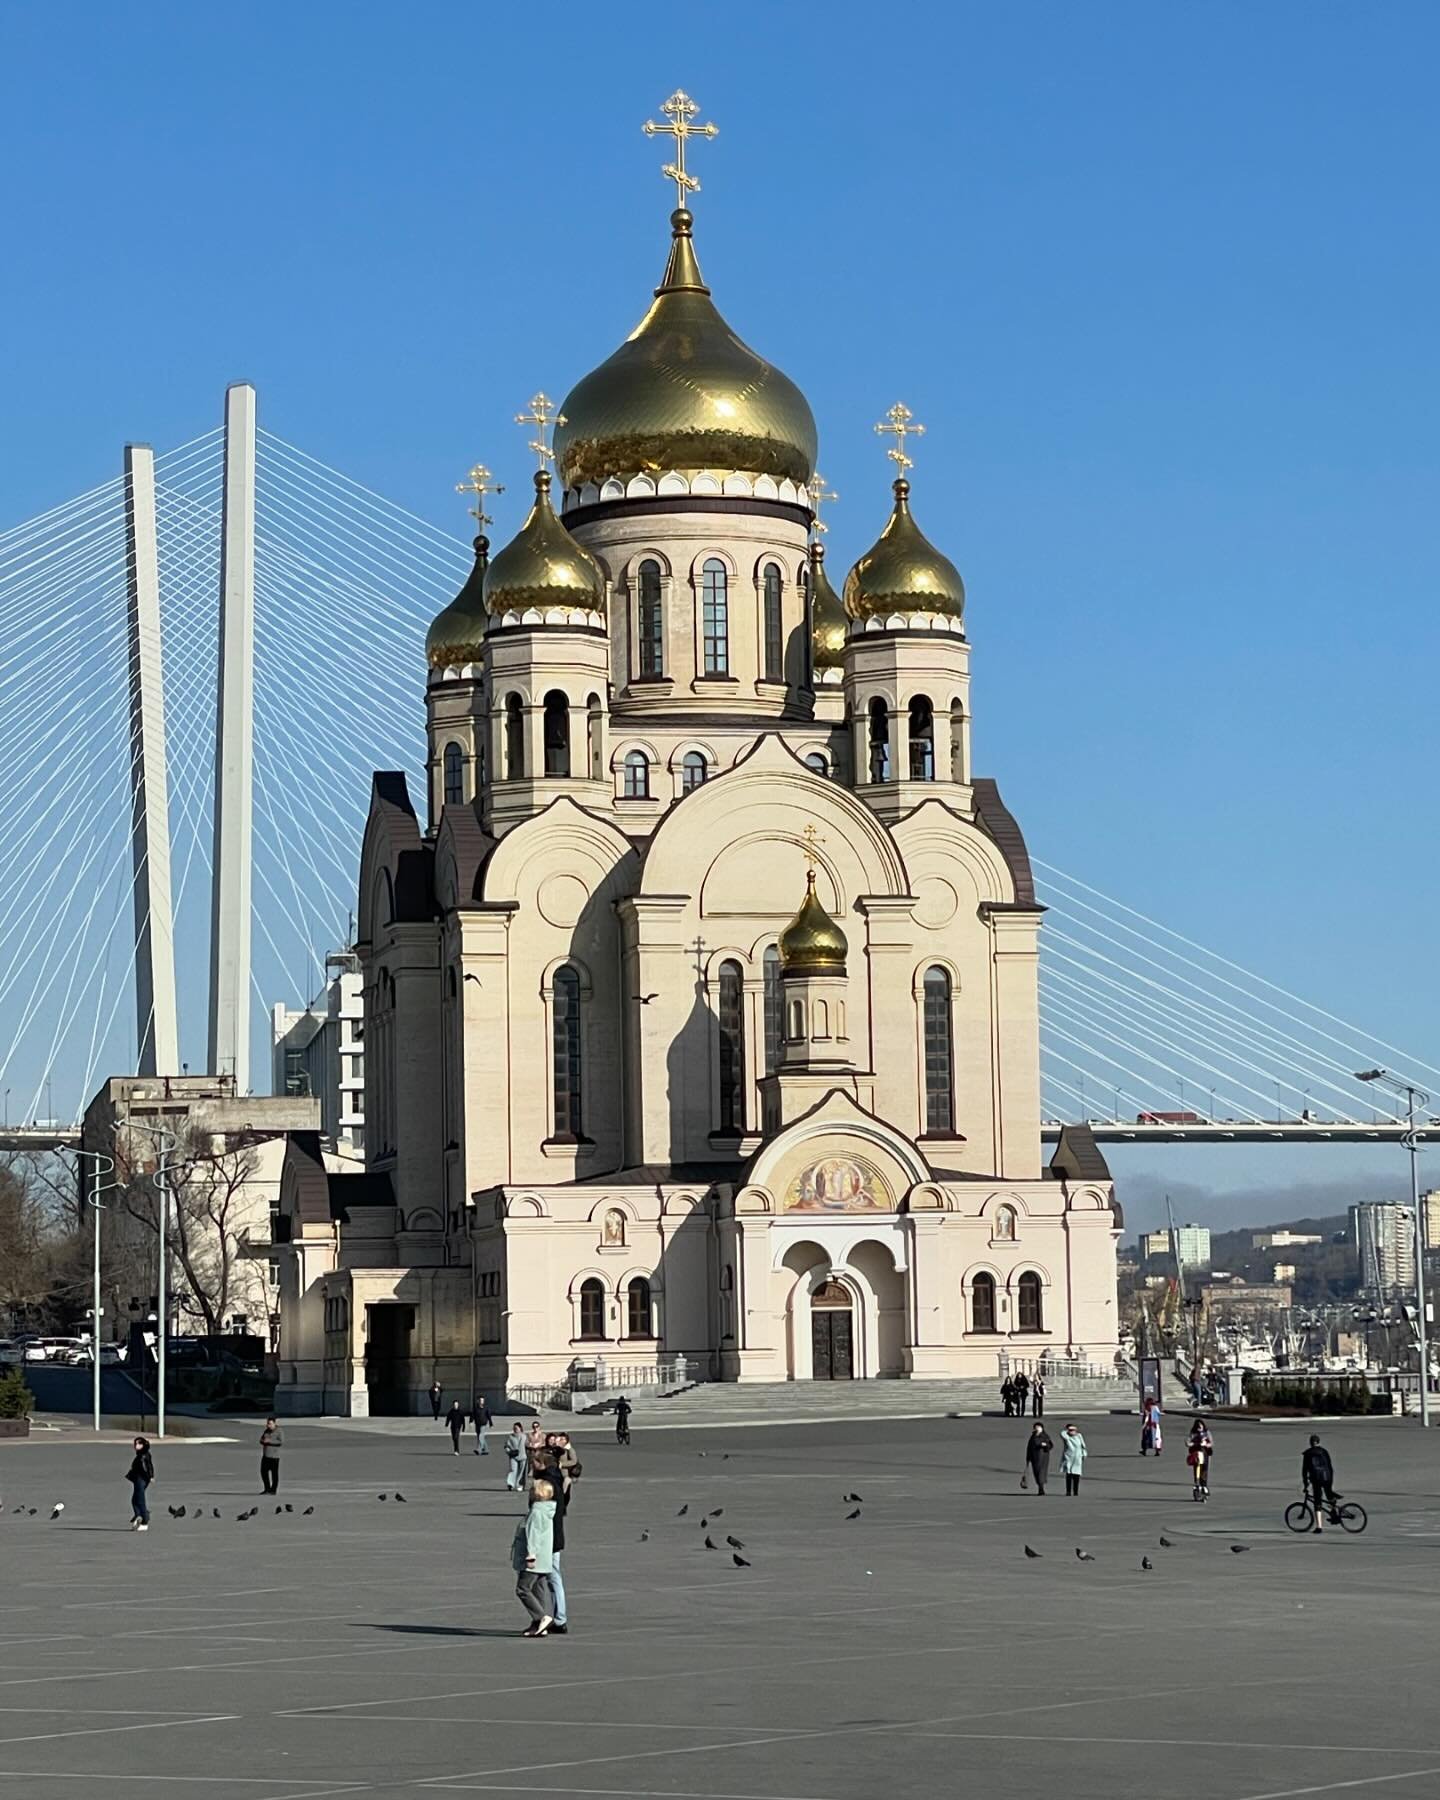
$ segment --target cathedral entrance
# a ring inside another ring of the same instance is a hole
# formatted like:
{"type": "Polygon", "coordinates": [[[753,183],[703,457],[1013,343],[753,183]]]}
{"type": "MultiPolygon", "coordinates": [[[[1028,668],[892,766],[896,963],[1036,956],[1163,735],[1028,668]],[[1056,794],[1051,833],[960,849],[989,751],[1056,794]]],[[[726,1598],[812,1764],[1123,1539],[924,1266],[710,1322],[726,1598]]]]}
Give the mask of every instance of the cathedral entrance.
{"type": "Polygon", "coordinates": [[[415,1321],[415,1308],[398,1303],[386,1302],[366,1305],[365,1371],[370,1416],[407,1416],[412,1410],[410,1363],[411,1337],[415,1321]]]}
{"type": "Polygon", "coordinates": [[[817,1289],[811,1300],[812,1356],[812,1378],[816,1380],[854,1380],[853,1301],[848,1289],[838,1282],[830,1279],[817,1289]]]}

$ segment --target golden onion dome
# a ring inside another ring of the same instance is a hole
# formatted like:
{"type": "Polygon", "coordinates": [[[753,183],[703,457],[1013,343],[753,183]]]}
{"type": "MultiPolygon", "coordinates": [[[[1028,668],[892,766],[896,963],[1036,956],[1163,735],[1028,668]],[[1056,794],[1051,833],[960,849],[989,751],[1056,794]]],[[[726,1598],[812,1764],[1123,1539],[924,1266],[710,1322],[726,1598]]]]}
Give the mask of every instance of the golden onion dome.
{"type": "Polygon", "coordinates": [[[817,671],[841,669],[848,633],[848,623],[844,605],[834,589],[824,569],[824,545],[817,542],[812,546],[810,574],[812,652],[813,668],[817,671]]]}
{"type": "Polygon", "coordinates": [[[876,544],[858,560],[847,576],[844,588],[844,608],[852,619],[882,618],[895,614],[934,613],[962,619],[965,601],[964,585],[954,564],[927,539],[915,523],[909,509],[910,483],[902,477],[894,482],[895,507],[876,544]]]}
{"type": "Polygon", "coordinates": [[[427,633],[426,644],[427,665],[432,668],[450,668],[479,661],[487,620],[483,596],[483,584],[488,560],[489,540],[482,534],[473,539],[474,564],[458,595],[434,619],[427,633]]]}
{"type": "Polygon", "coordinates": [[[805,484],[813,473],[818,448],[814,418],[803,394],[786,376],[743,343],[720,315],[701,276],[692,241],[693,215],[683,207],[671,215],[673,242],[663,280],[645,317],[613,355],[579,382],[562,403],[555,438],[556,463],[566,486],[671,469],[741,471],[805,484]]]}
{"type": "Polygon", "coordinates": [[[604,611],[605,602],[605,578],[597,560],[574,540],[556,515],[550,500],[551,475],[543,468],[535,474],[536,501],[517,535],[489,564],[483,581],[484,604],[490,616],[556,608],[604,611]]]}
{"type": "Polygon", "coordinates": [[[778,946],[782,975],[845,974],[848,945],[844,932],[819,902],[815,889],[815,874],[813,868],[807,871],[807,893],[792,922],[779,935],[778,946]]]}

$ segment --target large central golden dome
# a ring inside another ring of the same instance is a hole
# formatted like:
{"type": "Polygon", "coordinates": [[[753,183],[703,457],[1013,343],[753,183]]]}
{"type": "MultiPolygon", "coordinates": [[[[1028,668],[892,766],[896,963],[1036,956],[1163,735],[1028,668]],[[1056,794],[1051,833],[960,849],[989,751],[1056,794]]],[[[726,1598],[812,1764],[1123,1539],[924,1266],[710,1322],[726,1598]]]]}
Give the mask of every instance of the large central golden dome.
{"type": "Polygon", "coordinates": [[[668,264],[651,308],[624,344],[607,360],[580,381],[563,402],[553,447],[565,486],[672,469],[738,471],[806,484],[814,471],[817,449],[816,427],[810,407],[796,385],[741,341],[720,316],[701,277],[692,241],[692,215],[683,207],[672,214],[673,240],[668,264]]]}

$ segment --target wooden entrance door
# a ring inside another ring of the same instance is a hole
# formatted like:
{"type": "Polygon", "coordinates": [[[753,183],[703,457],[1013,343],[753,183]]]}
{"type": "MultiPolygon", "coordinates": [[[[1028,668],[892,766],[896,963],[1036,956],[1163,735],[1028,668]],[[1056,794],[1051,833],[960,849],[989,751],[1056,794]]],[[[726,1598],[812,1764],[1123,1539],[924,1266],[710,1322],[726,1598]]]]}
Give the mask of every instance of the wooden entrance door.
{"type": "Polygon", "coordinates": [[[812,1297],[812,1375],[815,1380],[850,1380],[854,1379],[853,1322],[852,1302],[848,1290],[837,1282],[826,1282],[812,1297]]]}

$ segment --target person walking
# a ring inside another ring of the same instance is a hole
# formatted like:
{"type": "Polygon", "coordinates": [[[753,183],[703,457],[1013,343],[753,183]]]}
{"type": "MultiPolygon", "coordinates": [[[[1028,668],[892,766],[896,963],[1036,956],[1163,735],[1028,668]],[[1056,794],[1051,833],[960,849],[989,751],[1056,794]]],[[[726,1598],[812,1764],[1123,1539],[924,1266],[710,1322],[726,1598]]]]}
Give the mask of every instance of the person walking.
{"type": "Polygon", "coordinates": [[[541,1479],[549,1482],[555,1491],[555,1512],[551,1570],[552,1614],[551,1634],[568,1634],[568,1606],[562,1563],[568,1524],[568,1511],[581,1467],[570,1445],[568,1433],[548,1434],[541,1479]]]}
{"type": "Polygon", "coordinates": [[[546,1443],[546,1435],[543,1431],[539,1419],[534,1418],[525,1440],[526,1461],[525,1468],[526,1483],[533,1481],[541,1471],[543,1464],[543,1453],[546,1443]]]}
{"type": "Polygon", "coordinates": [[[484,1396],[479,1396],[472,1412],[476,1440],[474,1455],[484,1456],[489,1454],[486,1439],[486,1433],[493,1425],[493,1417],[484,1396]]]}
{"type": "Polygon", "coordinates": [[[1053,1449],[1053,1442],[1042,1423],[1035,1423],[1026,1445],[1026,1475],[1022,1477],[1022,1489],[1026,1484],[1026,1476],[1034,1478],[1037,1494],[1043,1496],[1046,1491],[1050,1455],[1053,1449]]]}
{"type": "Polygon", "coordinates": [[[1188,1435],[1186,1461],[1192,1472],[1193,1491],[1192,1498],[1199,1502],[1207,1501],[1210,1495],[1209,1478],[1215,1443],[1204,1417],[1197,1417],[1188,1435]]]}
{"type": "Polygon", "coordinates": [[[133,1457],[126,1476],[131,1485],[132,1501],[132,1518],[130,1526],[131,1531],[148,1531],[149,1521],[147,1491],[155,1473],[148,1440],[141,1436],[132,1439],[133,1457]]]}
{"type": "Polygon", "coordinates": [[[531,1624],[521,1635],[532,1638],[547,1635],[554,1621],[554,1600],[551,1582],[553,1563],[556,1506],[554,1489],[550,1481],[540,1478],[533,1483],[526,1518],[518,1523],[512,1543],[511,1563],[517,1575],[516,1594],[531,1620],[531,1624]]]}
{"type": "Polygon", "coordinates": [[[516,1421],[505,1441],[505,1450],[508,1461],[506,1488],[513,1492],[524,1492],[526,1468],[526,1442],[522,1425],[516,1421]]]}
{"type": "Polygon", "coordinates": [[[1163,1452],[1162,1412],[1158,1401],[1154,1395],[1146,1394],[1142,1408],[1142,1426],[1140,1446],[1140,1454],[1144,1456],[1152,1451],[1158,1456],[1163,1452]]]}
{"type": "Polygon", "coordinates": [[[269,1495],[278,1494],[280,1471],[280,1454],[283,1447],[283,1433],[275,1417],[269,1417],[259,1439],[261,1449],[260,1476],[262,1483],[262,1493],[269,1495]]]}
{"type": "Polygon", "coordinates": [[[438,1422],[441,1417],[441,1408],[443,1396],[443,1386],[437,1378],[431,1385],[428,1395],[432,1411],[432,1418],[438,1422]]]}
{"type": "Polygon", "coordinates": [[[1084,1464],[1088,1451],[1085,1441],[1077,1426],[1072,1422],[1066,1425],[1062,1434],[1061,1443],[1060,1469],[1065,1478],[1067,1497],[1078,1497],[1084,1464]]]}
{"type": "Polygon", "coordinates": [[[1014,1406],[1015,1392],[1014,1383],[1007,1374],[1001,1385],[1000,1390],[1004,1416],[1008,1418],[1014,1416],[1014,1406]]]}
{"type": "Polygon", "coordinates": [[[1318,1435],[1311,1434],[1307,1448],[1302,1454],[1302,1486],[1311,1499],[1315,1518],[1313,1533],[1322,1532],[1326,1500],[1333,1508],[1340,1498],[1334,1490],[1334,1471],[1332,1459],[1318,1435]]]}
{"type": "Polygon", "coordinates": [[[1043,1375],[1038,1372],[1031,1385],[1031,1410],[1034,1418],[1043,1420],[1045,1411],[1045,1383],[1043,1375]]]}
{"type": "Polygon", "coordinates": [[[1016,1416],[1023,1418],[1027,1416],[1030,1386],[1029,1378],[1022,1371],[1015,1379],[1016,1416]]]}
{"type": "Polygon", "coordinates": [[[445,1422],[452,1438],[452,1454],[458,1457],[460,1453],[460,1439],[467,1421],[467,1414],[460,1402],[456,1400],[451,1405],[445,1417],[445,1422]]]}
{"type": "Polygon", "coordinates": [[[616,1433],[617,1443],[624,1446],[629,1446],[631,1439],[629,1420],[633,1409],[627,1398],[622,1395],[616,1403],[616,1433]]]}

